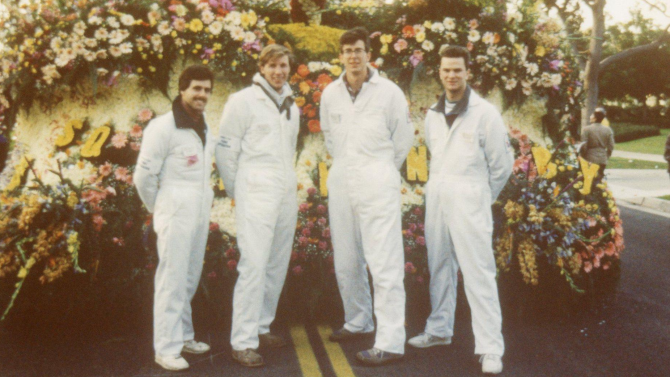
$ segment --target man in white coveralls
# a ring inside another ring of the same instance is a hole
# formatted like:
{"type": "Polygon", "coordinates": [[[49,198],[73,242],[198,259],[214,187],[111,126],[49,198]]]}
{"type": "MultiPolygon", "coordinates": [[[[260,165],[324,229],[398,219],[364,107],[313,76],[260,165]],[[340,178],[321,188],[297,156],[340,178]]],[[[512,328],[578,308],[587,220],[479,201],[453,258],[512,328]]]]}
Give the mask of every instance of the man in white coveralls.
{"type": "Polygon", "coordinates": [[[512,171],[513,155],[504,123],[498,110],[471,90],[467,84],[470,58],[467,49],[459,46],[445,46],[440,50],[441,62],[439,76],[446,92],[428,112],[425,121],[426,142],[431,153],[430,177],[426,187],[426,209],[425,232],[430,273],[430,291],[432,310],[423,333],[409,340],[410,345],[420,348],[450,344],[453,333],[458,268],[462,271],[466,296],[471,309],[472,323],[475,340],[475,354],[479,354],[483,373],[500,373],[503,368],[501,358],[505,350],[501,330],[502,320],[496,280],[496,268],[492,246],[492,217],[491,206],[506,183],[512,171]]]}
{"type": "Polygon", "coordinates": [[[340,39],[340,61],[344,64],[345,72],[325,89],[321,98],[320,119],[328,150],[333,159],[328,180],[329,210],[336,276],[345,311],[345,325],[330,336],[331,341],[340,341],[370,334],[374,329],[371,297],[368,280],[367,266],[373,278],[375,315],[377,320],[377,330],[374,348],[357,353],[357,358],[365,364],[379,365],[400,359],[404,355],[405,329],[404,251],[401,230],[401,179],[399,171],[413,143],[414,129],[409,117],[407,101],[401,89],[367,64],[370,59],[369,33],[364,28],[355,28],[344,33],[340,39]]]}
{"type": "Polygon", "coordinates": [[[182,370],[189,367],[188,362],[179,353],[184,352],[198,354],[209,351],[210,347],[204,343],[195,341],[191,313],[191,301],[200,280],[209,228],[210,211],[213,197],[210,181],[212,161],[212,148],[208,138],[208,127],[204,118],[204,110],[210,96],[213,84],[213,74],[206,66],[195,65],[185,69],[179,77],[179,96],[174,100],[171,111],[151,121],[145,130],[135,173],[133,178],[140,197],[147,209],[153,213],[154,228],[157,234],[157,245],[159,261],[155,277],[154,310],[154,338],[155,362],[167,370],[182,370]]]}
{"type": "Polygon", "coordinates": [[[252,85],[230,96],[225,106],[219,128],[219,138],[215,151],[217,165],[228,195],[235,198],[237,234],[237,240],[241,256],[237,269],[239,274],[234,290],[231,341],[233,358],[242,365],[250,367],[262,366],[265,362],[257,350],[259,346],[268,347],[280,347],[287,344],[282,338],[270,333],[270,326],[275,317],[278,302],[288,269],[297,219],[297,181],[294,168],[294,163],[300,115],[288,83],[292,55],[286,47],[275,44],[263,48],[259,58],[259,72],[254,76],[252,85]]]}

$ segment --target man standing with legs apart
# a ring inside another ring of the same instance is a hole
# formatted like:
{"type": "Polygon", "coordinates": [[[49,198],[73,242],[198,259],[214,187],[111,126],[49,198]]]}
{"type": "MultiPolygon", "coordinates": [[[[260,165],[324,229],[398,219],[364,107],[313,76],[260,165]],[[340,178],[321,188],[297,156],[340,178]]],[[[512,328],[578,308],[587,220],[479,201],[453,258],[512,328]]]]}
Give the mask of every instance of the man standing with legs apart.
{"type": "Polygon", "coordinates": [[[466,296],[471,309],[473,331],[475,338],[475,354],[479,354],[483,373],[501,373],[504,345],[501,330],[502,320],[496,280],[496,267],[492,247],[492,218],[491,205],[506,183],[512,171],[513,155],[505,126],[498,110],[471,90],[467,84],[469,57],[467,49],[457,46],[447,46],[440,50],[441,62],[439,76],[446,92],[428,112],[425,121],[426,141],[431,153],[430,177],[426,187],[426,213],[425,228],[430,274],[430,291],[432,311],[427,321],[425,332],[409,340],[410,345],[420,348],[450,344],[453,332],[457,287],[457,273],[460,266],[463,276],[466,296]]]}
{"type": "Polygon", "coordinates": [[[362,28],[355,28],[344,33],[340,39],[340,61],[345,65],[345,73],[324,90],[321,100],[320,119],[328,150],[334,161],[328,177],[329,213],[334,251],[335,271],[345,310],[345,325],[330,336],[331,341],[340,341],[369,334],[374,330],[367,266],[373,278],[375,313],[377,321],[377,330],[374,348],[357,353],[357,358],[365,364],[378,365],[400,359],[404,353],[405,331],[404,251],[401,230],[401,202],[400,193],[401,179],[399,171],[413,143],[414,129],[409,119],[407,102],[401,89],[368,65],[370,58],[369,32],[362,28]]]}
{"type": "Polygon", "coordinates": [[[285,46],[274,44],[262,49],[259,59],[260,72],[253,77],[253,85],[230,96],[223,112],[219,130],[219,140],[215,150],[217,166],[228,194],[236,201],[237,240],[241,255],[238,267],[239,276],[234,289],[231,341],[233,358],[243,366],[254,367],[265,365],[262,357],[257,351],[258,347],[280,347],[287,344],[282,338],[270,333],[270,326],[274,319],[279,299],[288,269],[297,219],[297,181],[294,169],[294,163],[300,115],[287,82],[292,56],[285,46]]]}
{"type": "Polygon", "coordinates": [[[155,277],[154,312],[154,338],[155,362],[167,370],[182,370],[190,367],[180,352],[199,354],[211,349],[207,344],[195,341],[191,313],[191,302],[200,280],[209,229],[210,212],[213,196],[210,181],[212,161],[211,144],[208,140],[208,127],[204,118],[204,110],[210,96],[213,84],[213,74],[206,66],[195,65],[185,69],[179,77],[179,95],[172,104],[172,111],[151,121],[145,130],[135,173],[133,178],[140,197],[147,209],[153,213],[154,228],[157,234],[157,245],[159,261],[155,277]]]}

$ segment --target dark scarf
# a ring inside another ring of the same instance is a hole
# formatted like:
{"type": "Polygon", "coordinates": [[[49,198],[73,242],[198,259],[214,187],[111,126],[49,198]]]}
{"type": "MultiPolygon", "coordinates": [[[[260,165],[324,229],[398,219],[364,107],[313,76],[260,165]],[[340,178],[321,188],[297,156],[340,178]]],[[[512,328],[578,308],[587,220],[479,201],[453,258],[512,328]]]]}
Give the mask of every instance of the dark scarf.
{"type": "Polygon", "coordinates": [[[287,121],[291,119],[291,113],[290,109],[294,102],[294,99],[292,95],[287,96],[284,100],[282,104],[279,104],[275,101],[273,96],[264,86],[257,82],[252,83],[257,86],[263,90],[263,91],[268,97],[277,107],[280,114],[285,110],[286,110],[287,121]]]}
{"type": "Polygon", "coordinates": [[[203,146],[206,144],[206,135],[207,131],[203,115],[201,114],[197,121],[192,118],[186,111],[182,103],[181,94],[172,102],[172,109],[177,129],[193,129],[198,135],[201,139],[203,146]]]}
{"type": "Polygon", "coordinates": [[[454,108],[447,114],[445,110],[446,92],[442,94],[437,103],[435,107],[431,109],[444,115],[448,126],[451,127],[458,115],[464,112],[467,108],[471,91],[471,87],[467,86],[463,96],[456,104],[454,108]]]}

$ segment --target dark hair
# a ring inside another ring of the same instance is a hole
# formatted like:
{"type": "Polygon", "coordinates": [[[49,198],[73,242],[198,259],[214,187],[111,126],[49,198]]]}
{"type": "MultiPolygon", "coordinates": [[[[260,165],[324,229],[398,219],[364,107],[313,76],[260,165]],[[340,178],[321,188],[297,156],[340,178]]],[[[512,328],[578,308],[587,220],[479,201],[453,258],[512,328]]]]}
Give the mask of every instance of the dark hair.
{"type": "Polygon", "coordinates": [[[453,45],[445,45],[440,48],[439,53],[440,58],[463,58],[465,63],[466,68],[469,68],[470,60],[470,53],[465,47],[453,45]]]}
{"type": "Polygon", "coordinates": [[[191,65],[184,70],[179,77],[178,86],[180,91],[184,91],[190,87],[191,81],[196,80],[209,80],[213,87],[214,81],[214,75],[212,71],[207,67],[203,65],[191,65]]]}
{"type": "Polygon", "coordinates": [[[345,45],[351,45],[355,44],[359,40],[363,41],[365,45],[365,51],[368,52],[370,51],[370,39],[368,30],[362,27],[356,27],[349,30],[342,34],[339,41],[340,45],[340,50],[342,53],[342,47],[345,45]]]}
{"type": "Polygon", "coordinates": [[[596,123],[601,123],[605,117],[605,113],[601,111],[596,110],[593,114],[596,123]]]}

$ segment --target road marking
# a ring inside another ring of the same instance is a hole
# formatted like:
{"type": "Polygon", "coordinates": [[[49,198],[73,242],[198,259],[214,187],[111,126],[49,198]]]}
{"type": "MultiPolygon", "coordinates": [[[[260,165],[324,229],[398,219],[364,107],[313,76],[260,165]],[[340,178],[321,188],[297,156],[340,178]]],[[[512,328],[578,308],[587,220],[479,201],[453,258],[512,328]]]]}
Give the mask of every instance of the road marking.
{"type": "Polygon", "coordinates": [[[318,331],[327,354],[329,358],[334,371],[337,377],[356,377],[339,343],[329,341],[328,337],[333,331],[327,326],[318,326],[318,331]]]}
{"type": "Polygon", "coordinates": [[[295,348],[301,370],[304,377],[321,377],[323,376],[317,360],[311,345],[306,331],[303,326],[295,326],[291,328],[290,332],[295,348]]]}

